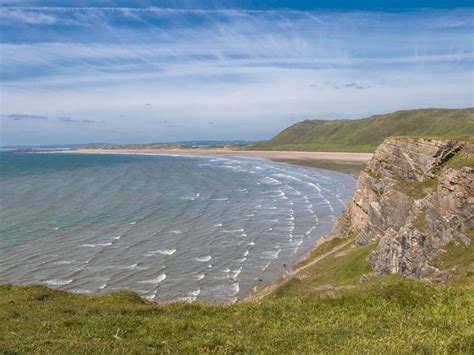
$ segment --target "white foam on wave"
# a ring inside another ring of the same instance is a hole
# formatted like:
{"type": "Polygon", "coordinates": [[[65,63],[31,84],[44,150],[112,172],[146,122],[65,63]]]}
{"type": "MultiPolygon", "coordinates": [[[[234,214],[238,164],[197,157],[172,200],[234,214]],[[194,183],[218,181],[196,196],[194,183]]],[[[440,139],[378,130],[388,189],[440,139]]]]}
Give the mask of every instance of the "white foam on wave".
{"type": "Polygon", "coordinates": [[[316,226],[313,226],[303,234],[305,234],[305,236],[308,236],[312,231],[316,229],[316,226]]]}
{"type": "Polygon", "coordinates": [[[194,196],[192,197],[181,197],[180,199],[182,200],[195,201],[196,197],[194,196]]]}
{"type": "Polygon", "coordinates": [[[98,289],[101,290],[105,289],[107,286],[107,284],[102,284],[101,287],[100,285],[98,289]]]}
{"type": "Polygon", "coordinates": [[[221,223],[217,223],[219,224],[214,224],[214,227],[221,227],[224,225],[221,223]]]}
{"type": "Polygon", "coordinates": [[[189,296],[192,297],[196,297],[201,293],[201,289],[200,289],[193,291],[189,292],[189,296]]]}
{"type": "Polygon", "coordinates": [[[303,180],[290,175],[281,173],[276,173],[278,174],[273,174],[274,177],[280,178],[284,178],[290,180],[291,180],[299,182],[303,182],[303,180]]]}
{"type": "Polygon", "coordinates": [[[268,259],[272,260],[278,258],[279,255],[282,250],[280,246],[277,250],[264,252],[263,251],[262,255],[264,259],[268,259]]]}
{"type": "Polygon", "coordinates": [[[148,280],[141,281],[140,283],[147,284],[158,284],[165,280],[167,276],[164,273],[159,275],[156,278],[148,280]]]}
{"type": "Polygon", "coordinates": [[[182,297],[178,297],[177,300],[183,302],[192,302],[196,300],[198,295],[202,292],[201,291],[199,288],[198,290],[190,291],[187,296],[182,297]]]}
{"type": "Polygon", "coordinates": [[[303,242],[303,240],[299,240],[292,242],[292,245],[294,245],[294,248],[293,253],[296,254],[296,253],[303,242]]]}
{"type": "Polygon", "coordinates": [[[268,176],[267,176],[259,180],[263,184],[277,186],[282,184],[281,181],[278,180],[268,176]]]}
{"type": "Polygon", "coordinates": [[[226,233],[240,233],[244,232],[244,229],[236,229],[234,230],[224,230],[221,232],[226,233]]]}
{"type": "Polygon", "coordinates": [[[197,277],[196,278],[199,280],[201,280],[205,278],[205,274],[199,274],[195,276],[197,277]]]}
{"type": "Polygon", "coordinates": [[[72,283],[73,281],[73,279],[51,279],[53,280],[48,280],[44,281],[45,284],[51,286],[64,286],[72,283]]]}
{"type": "Polygon", "coordinates": [[[62,260],[60,261],[56,261],[51,264],[56,265],[67,265],[72,263],[76,261],[72,260],[66,261],[67,260],[62,260]]]}
{"type": "Polygon", "coordinates": [[[227,201],[230,199],[227,197],[225,198],[218,198],[212,199],[215,201],[227,201]]]}
{"type": "MultiPolygon", "coordinates": [[[[239,283],[237,282],[236,282],[232,284],[230,288],[232,293],[234,294],[232,295],[237,295],[239,293],[240,289],[239,283]]],[[[234,300],[233,302],[235,302],[234,300]]]]}
{"type": "Polygon", "coordinates": [[[130,222],[129,225],[134,225],[138,222],[134,221],[132,222],[130,222]]]}
{"type": "Polygon", "coordinates": [[[321,191],[321,189],[319,185],[309,182],[305,182],[307,185],[313,188],[318,192],[320,193],[321,191]]]}
{"type": "Polygon", "coordinates": [[[158,250],[152,251],[146,254],[148,256],[150,256],[158,254],[169,256],[174,254],[177,250],[175,249],[164,249],[162,250],[158,250]]]}
{"type": "Polygon", "coordinates": [[[249,254],[249,250],[247,250],[244,252],[244,256],[248,256],[249,254]]]}
{"type": "Polygon", "coordinates": [[[172,230],[168,233],[179,235],[177,234],[182,234],[182,231],[180,230],[172,230]]]}
{"type": "Polygon", "coordinates": [[[120,240],[122,236],[123,235],[118,235],[118,236],[111,238],[114,240],[120,240]]]}
{"type": "Polygon", "coordinates": [[[196,300],[196,297],[190,296],[186,296],[184,297],[179,297],[178,296],[177,301],[182,302],[192,302],[196,300]]]}
{"type": "Polygon", "coordinates": [[[88,248],[100,247],[111,246],[112,244],[111,242],[107,242],[107,243],[88,244],[83,244],[79,246],[82,247],[90,247],[88,248]]]}
{"type": "Polygon", "coordinates": [[[194,260],[198,262],[206,262],[211,260],[212,258],[211,254],[203,257],[195,257],[194,260]]]}
{"type": "Polygon", "coordinates": [[[145,299],[151,302],[153,302],[155,299],[157,294],[157,290],[155,290],[152,294],[145,296],[145,299]]]}

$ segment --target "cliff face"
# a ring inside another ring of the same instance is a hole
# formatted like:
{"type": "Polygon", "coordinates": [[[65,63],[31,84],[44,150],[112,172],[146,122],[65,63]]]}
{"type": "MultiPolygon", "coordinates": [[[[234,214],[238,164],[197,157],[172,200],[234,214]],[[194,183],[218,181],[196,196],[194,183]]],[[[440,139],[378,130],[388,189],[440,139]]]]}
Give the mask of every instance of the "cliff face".
{"type": "Polygon", "coordinates": [[[441,254],[448,243],[471,243],[465,232],[474,227],[474,143],[469,140],[455,140],[403,138],[386,139],[377,149],[374,156],[359,177],[354,195],[333,229],[333,235],[340,236],[350,233],[356,235],[358,245],[377,243],[376,250],[368,257],[375,274],[397,273],[407,277],[441,280],[449,275],[449,271],[438,270],[431,264],[441,254]]]}

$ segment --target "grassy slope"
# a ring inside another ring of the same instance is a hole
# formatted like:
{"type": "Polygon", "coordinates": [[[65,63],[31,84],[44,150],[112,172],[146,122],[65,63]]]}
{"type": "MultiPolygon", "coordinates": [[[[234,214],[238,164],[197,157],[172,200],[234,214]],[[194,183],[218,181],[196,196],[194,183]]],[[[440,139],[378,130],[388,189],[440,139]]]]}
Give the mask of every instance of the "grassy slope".
{"type": "Polygon", "coordinates": [[[89,352],[129,352],[133,353],[156,352],[268,352],[287,353],[294,352],[351,353],[355,352],[394,353],[419,351],[430,352],[457,352],[471,353],[474,349],[473,325],[471,321],[473,301],[471,289],[435,287],[417,282],[387,279],[386,282],[335,299],[308,299],[293,297],[270,300],[257,304],[242,304],[231,306],[208,306],[197,304],[179,304],[164,306],[145,304],[133,294],[123,292],[100,297],[74,295],[37,286],[19,287],[0,286],[0,351],[30,353],[35,352],[66,353],[89,352]]]}
{"type": "Polygon", "coordinates": [[[474,107],[465,109],[426,109],[399,111],[390,114],[373,116],[357,120],[309,120],[298,123],[286,129],[270,140],[256,145],[255,149],[276,150],[338,151],[357,152],[372,152],[387,136],[474,136],[474,107]]]}
{"type": "MultiPolygon", "coordinates": [[[[41,286],[0,286],[0,351],[8,353],[55,352],[130,352],[134,353],[159,352],[204,352],[347,353],[361,352],[376,353],[401,353],[416,352],[439,353],[474,353],[474,324],[472,320],[474,309],[473,257],[472,248],[450,245],[447,252],[440,260],[440,265],[450,267],[460,264],[461,276],[448,285],[432,285],[417,281],[404,280],[395,276],[373,277],[364,283],[356,282],[361,274],[370,274],[366,258],[372,247],[355,248],[348,245],[303,271],[304,277],[293,277],[282,283],[270,298],[257,303],[245,303],[228,306],[189,304],[158,305],[147,303],[131,292],[120,292],[102,296],[86,296],[51,290],[41,286]],[[324,286],[329,284],[336,286],[329,294],[324,286]]],[[[348,239],[338,241],[330,240],[314,251],[311,258],[326,253],[348,239]]]]}

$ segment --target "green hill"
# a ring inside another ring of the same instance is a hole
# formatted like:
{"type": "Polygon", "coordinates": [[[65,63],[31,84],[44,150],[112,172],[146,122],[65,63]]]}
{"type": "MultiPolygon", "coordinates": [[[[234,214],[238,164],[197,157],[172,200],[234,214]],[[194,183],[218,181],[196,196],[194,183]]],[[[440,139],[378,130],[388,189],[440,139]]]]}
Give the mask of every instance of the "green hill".
{"type": "Polygon", "coordinates": [[[271,150],[321,151],[373,152],[378,145],[382,143],[385,138],[391,136],[474,136],[474,107],[464,109],[429,109],[407,110],[355,120],[342,119],[338,120],[308,120],[295,124],[284,130],[268,141],[255,145],[252,149],[271,150]]]}

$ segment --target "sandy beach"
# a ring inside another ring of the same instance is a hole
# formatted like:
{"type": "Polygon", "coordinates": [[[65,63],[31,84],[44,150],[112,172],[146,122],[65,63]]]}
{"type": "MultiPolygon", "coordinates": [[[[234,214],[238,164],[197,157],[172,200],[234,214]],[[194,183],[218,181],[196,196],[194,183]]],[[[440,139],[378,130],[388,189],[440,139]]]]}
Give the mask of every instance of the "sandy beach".
{"type": "Polygon", "coordinates": [[[178,149],[128,149],[83,148],[79,149],[66,150],[63,152],[78,153],[112,153],[165,154],[201,155],[245,156],[265,158],[275,160],[323,160],[352,163],[366,163],[372,157],[373,153],[357,153],[335,152],[316,152],[294,151],[268,151],[246,150],[240,150],[221,148],[200,148],[178,149]]]}
{"type": "Polygon", "coordinates": [[[63,150],[63,153],[114,154],[134,154],[167,155],[171,154],[188,155],[238,156],[242,156],[263,158],[281,162],[319,168],[332,170],[356,176],[362,171],[368,160],[372,157],[372,153],[325,152],[291,151],[270,151],[248,150],[239,150],[227,148],[174,148],[152,149],[141,148],[133,149],[117,149],[95,148],[82,148],[78,149],[63,150]]]}

